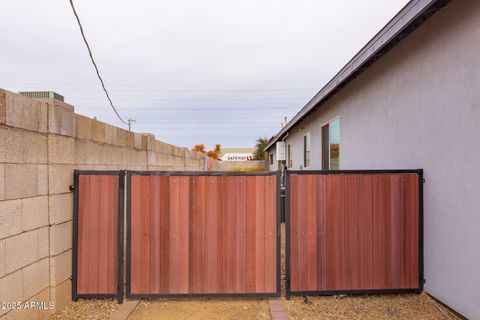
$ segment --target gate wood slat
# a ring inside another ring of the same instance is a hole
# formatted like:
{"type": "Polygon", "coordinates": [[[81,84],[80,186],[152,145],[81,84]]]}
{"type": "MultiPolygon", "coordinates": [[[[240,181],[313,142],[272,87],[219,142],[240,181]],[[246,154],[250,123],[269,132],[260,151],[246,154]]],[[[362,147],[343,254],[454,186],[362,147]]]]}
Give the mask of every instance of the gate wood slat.
{"type": "Polygon", "coordinates": [[[360,233],[361,237],[360,255],[361,259],[360,271],[361,273],[361,282],[359,288],[373,288],[373,277],[374,273],[373,268],[374,263],[373,258],[373,180],[373,175],[363,175],[357,178],[361,181],[360,183],[359,198],[360,202],[359,207],[360,217],[359,221],[362,221],[360,233]]]}
{"type": "Polygon", "coordinates": [[[236,273],[235,279],[236,283],[236,292],[243,293],[247,292],[246,287],[246,264],[244,263],[246,260],[246,215],[247,209],[246,205],[247,185],[246,177],[240,176],[237,179],[237,190],[236,195],[237,199],[236,214],[237,214],[236,225],[237,230],[236,235],[236,255],[235,257],[236,273]]]}
{"type": "Polygon", "coordinates": [[[361,247],[362,235],[360,234],[361,220],[359,220],[361,212],[361,200],[360,196],[361,188],[358,184],[362,181],[360,176],[346,176],[345,203],[345,237],[346,241],[345,246],[345,258],[347,267],[346,282],[349,283],[352,289],[361,289],[360,283],[361,279],[360,265],[361,265],[359,253],[361,247]]]}
{"type": "Polygon", "coordinates": [[[221,176],[223,177],[218,177],[218,202],[217,200],[218,209],[217,214],[218,220],[217,229],[218,227],[217,239],[218,243],[217,260],[217,270],[218,274],[217,283],[217,289],[221,292],[227,292],[227,241],[228,213],[226,210],[226,202],[228,195],[226,188],[226,176],[221,176]],[[221,193],[225,193],[224,197],[221,193]]]}
{"type": "MultiPolygon", "coordinates": [[[[145,267],[145,273],[144,277],[142,277],[140,282],[142,287],[150,288],[151,284],[151,255],[150,257],[151,243],[150,239],[151,233],[147,231],[149,230],[151,223],[151,219],[150,206],[146,206],[145,210],[139,222],[141,232],[139,236],[142,240],[143,245],[140,248],[140,260],[141,266],[145,267]]],[[[143,204],[151,204],[151,186],[146,179],[142,179],[148,183],[142,183],[142,191],[140,195],[141,200],[143,204]]]]}
{"type": "Polygon", "coordinates": [[[306,193],[306,213],[306,252],[307,264],[306,268],[307,270],[306,277],[307,278],[306,287],[310,290],[315,290],[317,283],[317,241],[316,232],[317,223],[316,225],[317,215],[315,214],[317,211],[316,204],[317,206],[316,195],[316,179],[314,176],[310,176],[305,181],[306,185],[305,190],[309,190],[306,193]]]}
{"type": "Polygon", "coordinates": [[[275,261],[277,261],[276,256],[278,254],[277,249],[277,229],[277,215],[276,208],[277,194],[273,192],[269,192],[269,190],[276,190],[276,176],[268,176],[265,185],[265,262],[265,292],[275,292],[277,284],[275,278],[271,276],[276,274],[278,265],[275,261]]]}
{"type": "Polygon", "coordinates": [[[188,253],[178,256],[180,257],[179,262],[180,266],[179,271],[179,293],[189,293],[189,263],[190,259],[189,246],[189,218],[191,211],[190,195],[191,189],[191,180],[187,177],[180,177],[179,181],[180,185],[180,214],[179,221],[180,225],[179,232],[179,248],[180,252],[188,253]]]}
{"type": "Polygon", "coordinates": [[[218,222],[218,180],[216,177],[207,177],[206,211],[206,269],[207,273],[206,280],[206,293],[215,293],[217,290],[217,254],[218,246],[217,242],[218,222]]]}
{"type": "Polygon", "coordinates": [[[235,177],[226,177],[227,181],[226,188],[227,188],[226,215],[226,229],[225,227],[226,235],[226,277],[225,282],[227,286],[225,290],[229,292],[235,292],[236,288],[235,274],[237,270],[235,262],[235,257],[236,251],[237,241],[235,233],[237,220],[237,214],[236,210],[237,204],[237,182],[235,177]]]}
{"type": "Polygon", "coordinates": [[[75,184],[74,195],[74,208],[72,273],[73,277],[72,286],[72,299],[104,297],[117,297],[120,303],[122,299],[121,286],[118,281],[121,276],[121,266],[119,262],[122,258],[123,246],[120,241],[121,237],[119,231],[123,230],[123,222],[118,218],[123,216],[123,173],[116,171],[76,171],[74,175],[75,184]]]}
{"type": "Polygon", "coordinates": [[[255,289],[261,292],[265,291],[265,241],[265,196],[264,198],[265,190],[265,178],[260,176],[261,177],[255,177],[256,189],[256,194],[255,227],[256,231],[255,235],[256,239],[258,239],[261,241],[255,240],[255,254],[256,252],[255,259],[255,274],[256,276],[255,289]]]}
{"type": "MultiPolygon", "coordinates": [[[[157,227],[159,231],[161,241],[159,247],[159,252],[152,253],[160,255],[159,275],[160,275],[157,286],[162,290],[168,292],[170,287],[170,237],[169,233],[171,217],[169,213],[170,203],[170,197],[166,196],[170,193],[170,185],[168,177],[154,177],[159,180],[159,190],[153,191],[158,194],[158,200],[160,204],[160,211],[158,212],[160,223],[157,227]]],[[[148,181],[148,177],[142,177],[147,181],[148,181]]],[[[151,205],[150,203],[145,205],[151,205]]],[[[144,231],[148,233],[148,230],[144,231]]],[[[140,287],[139,290],[143,290],[140,287]]]]}
{"type": "MultiPolygon", "coordinates": [[[[180,255],[186,253],[181,253],[179,245],[179,234],[180,224],[179,220],[180,210],[180,192],[179,177],[170,177],[169,182],[170,209],[166,213],[170,215],[170,225],[169,229],[170,241],[169,253],[170,253],[169,259],[170,263],[169,270],[169,280],[170,282],[169,291],[179,292],[179,287],[180,255]]],[[[142,277],[144,278],[148,278],[148,274],[152,271],[146,270],[142,277]]],[[[145,251],[145,254],[152,255],[156,254],[149,251],[145,251]]],[[[147,228],[146,230],[146,234],[150,234],[147,228]]],[[[148,177],[144,176],[144,179],[148,180],[148,177]]],[[[147,290],[151,291],[148,287],[147,290]]],[[[155,269],[154,265],[152,269],[155,269]]]]}
{"type": "Polygon", "coordinates": [[[151,297],[193,295],[246,295],[279,296],[279,268],[278,263],[279,237],[279,225],[277,211],[278,178],[276,174],[202,174],[147,172],[128,172],[130,194],[127,211],[130,223],[127,235],[128,258],[127,263],[127,297],[151,297]]]}
{"type": "MultiPolygon", "coordinates": [[[[162,242],[161,240],[160,221],[160,215],[154,215],[151,218],[151,227],[153,231],[151,234],[151,248],[152,252],[160,252],[161,249],[160,246],[162,242]]],[[[152,179],[150,185],[152,190],[150,204],[153,212],[160,211],[160,205],[159,201],[160,197],[160,189],[161,183],[160,179],[152,179]]],[[[153,290],[160,290],[160,286],[161,268],[155,268],[152,271],[150,288],[153,290]]],[[[152,257],[153,260],[152,263],[154,265],[160,266],[161,260],[160,253],[152,257]]]]}
{"type": "Polygon", "coordinates": [[[400,172],[326,172],[302,171],[288,172],[287,194],[289,206],[287,232],[287,278],[287,295],[292,294],[318,293],[323,294],[343,292],[387,292],[407,290],[416,291],[421,290],[420,278],[422,271],[420,230],[421,209],[420,198],[421,173],[417,170],[399,170],[400,172]]]}
{"type": "MultiPolygon", "coordinates": [[[[298,276],[298,263],[296,263],[298,260],[298,210],[290,210],[290,220],[285,227],[289,228],[291,236],[287,240],[287,242],[290,242],[290,259],[287,258],[287,264],[290,260],[296,262],[290,264],[290,271],[288,276],[290,280],[291,290],[294,291],[300,291],[299,281],[298,276]]],[[[291,195],[290,200],[290,204],[292,208],[298,208],[298,194],[296,194],[298,191],[298,175],[292,175],[290,178],[290,191],[291,195]]]]}
{"type": "MultiPolygon", "coordinates": [[[[306,215],[302,214],[297,216],[298,218],[297,232],[298,236],[297,244],[298,260],[302,266],[306,267],[306,249],[307,247],[305,229],[306,231],[306,215]]],[[[305,179],[298,179],[298,189],[297,193],[298,201],[298,208],[299,212],[306,212],[306,200],[305,179]]],[[[303,270],[298,269],[297,272],[298,283],[301,288],[306,288],[306,280],[307,272],[306,268],[302,269],[303,270]]]]}
{"type": "Polygon", "coordinates": [[[206,228],[206,205],[205,201],[206,197],[206,177],[202,176],[192,177],[192,191],[194,190],[198,197],[193,197],[193,191],[190,196],[192,200],[192,213],[188,216],[192,222],[190,226],[191,233],[189,250],[192,258],[190,262],[190,283],[189,290],[193,293],[200,293],[201,291],[206,285],[205,277],[206,269],[205,259],[206,255],[206,236],[205,232],[206,228]],[[195,212],[198,214],[191,214],[195,212]]]}
{"type": "Polygon", "coordinates": [[[327,259],[326,250],[325,243],[326,245],[326,226],[325,219],[326,215],[325,186],[326,181],[322,175],[318,175],[316,178],[317,187],[316,192],[316,207],[318,211],[317,217],[317,223],[316,230],[317,234],[316,237],[311,237],[316,239],[315,246],[316,251],[317,249],[317,287],[321,290],[325,290],[327,278],[326,277],[326,272],[322,272],[322,270],[326,270],[326,263],[327,259]]]}

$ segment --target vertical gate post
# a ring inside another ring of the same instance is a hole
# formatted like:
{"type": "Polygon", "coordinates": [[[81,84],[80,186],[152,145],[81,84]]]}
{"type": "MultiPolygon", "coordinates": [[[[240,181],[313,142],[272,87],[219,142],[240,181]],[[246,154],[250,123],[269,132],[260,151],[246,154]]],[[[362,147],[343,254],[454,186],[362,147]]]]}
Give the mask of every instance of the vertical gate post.
{"type": "Polygon", "coordinates": [[[286,174],[285,179],[286,183],[285,190],[285,199],[284,204],[285,202],[284,208],[285,214],[284,212],[285,218],[285,229],[286,237],[285,235],[286,243],[286,271],[285,278],[286,276],[285,295],[287,300],[290,300],[291,295],[290,292],[290,174],[288,170],[286,170],[286,174]]]}
{"type": "Polygon", "coordinates": [[[276,268],[277,274],[277,293],[280,297],[281,295],[281,241],[282,237],[281,236],[281,224],[282,216],[284,209],[281,205],[282,200],[281,197],[281,173],[277,171],[276,178],[276,186],[277,190],[276,197],[277,220],[276,218],[277,240],[277,264],[276,268]]]}
{"type": "Polygon", "coordinates": [[[419,268],[419,288],[418,293],[421,293],[423,291],[425,279],[424,278],[424,237],[423,233],[424,223],[424,204],[423,187],[425,181],[424,176],[423,169],[418,169],[418,189],[419,197],[418,201],[419,205],[419,240],[418,238],[419,246],[418,250],[419,268]]]}
{"type": "Polygon", "coordinates": [[[125,171],[121,171],[119,174],[119,191],[118,195],[119,199],[118,210],[118,262],[117,299],[118,303],[121,304],[123,303],[123,270],[124,254],[123,256],[124,248],[124,218],[125,220],[124,211],[125,183],[125,171]]]}
{"type": "Polygon", "coordinates": [[[77,292],[77,271],[78,249],[78,196],[79,174],[78,170],[74,170],[74,179],[73,190],[74,194],[73,207],[73,228],[72,259],[72,275],[71,279],[72,283],[72,301],[78,301],[77,292]]]}
{"type": "Polygon", "coordinates": [[[126,224],[127,222],[126,231],[126,272],[126,296],[128,299],[131,295],[131,195],[132,191],[131,186],[131,172],[126,170],[126,184],[127,188],[126,199],[127,203],[126,204],[126,224]]]}

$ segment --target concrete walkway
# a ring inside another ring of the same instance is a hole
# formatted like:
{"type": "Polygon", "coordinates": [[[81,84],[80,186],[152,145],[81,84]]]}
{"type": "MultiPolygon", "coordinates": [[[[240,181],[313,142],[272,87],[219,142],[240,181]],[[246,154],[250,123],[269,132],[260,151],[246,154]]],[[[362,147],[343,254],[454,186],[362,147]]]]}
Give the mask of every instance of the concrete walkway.
{"type": "Polygon", "coordinates": [[[140,300],[124,300],[123,304],[111,315],[110,320],[124,320],[128,319],[128,318],[137,306],[139,304],[140,300]]]}
{"type": "MultiPolygon", "coordinates": [[[[287,310],[284,305],[281,298],[269,298],[268,301],[268,306],[270,315],[272,320],[288,320],[288,315],[287,310]]],[[[127,320],[132,314],[139,304],[141,300],[125,300],[123,304],[111,315],[110,320],[127,320]]]]}
{"type": "Polygon", "coordinates": [[[268,302],[270,311],[271,319],[274,320],[286,320],[288,319],[288,315],[287,310],[284,306],[281,298],[271,298],[273,299],[268,299],[268,302]]]}

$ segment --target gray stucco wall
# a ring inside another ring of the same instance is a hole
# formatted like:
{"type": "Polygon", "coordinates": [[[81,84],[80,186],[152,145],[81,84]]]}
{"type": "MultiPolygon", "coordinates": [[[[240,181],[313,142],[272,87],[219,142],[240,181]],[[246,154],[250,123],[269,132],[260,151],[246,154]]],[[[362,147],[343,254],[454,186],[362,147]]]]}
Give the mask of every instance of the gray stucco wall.
{"type": "Polygon", "coordinates": [[[424,168],[425,172],[425,265],[426,291],[465,316],[474,319],[480,319],[480,1],[472,0],[453,1],[336,95],[325,105],[290,131],[286,142],[292,144],[293,168],[298,170],[303,161],[303,135],[309,131],[312,136],[312,169],[321,169],[321,125],[340,115],[341,138],[340,169],[424,168]]]}

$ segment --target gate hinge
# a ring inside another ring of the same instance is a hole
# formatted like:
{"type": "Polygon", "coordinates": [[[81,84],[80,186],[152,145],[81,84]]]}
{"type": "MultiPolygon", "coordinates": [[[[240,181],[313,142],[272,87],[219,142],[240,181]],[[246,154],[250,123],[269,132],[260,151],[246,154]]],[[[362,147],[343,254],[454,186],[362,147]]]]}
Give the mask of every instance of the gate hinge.
{"type": "Polygon", "coordinates": [[[69,188],[70,191],[74,191],[75,189],[75,185],[70,185],[69,188]]]}

